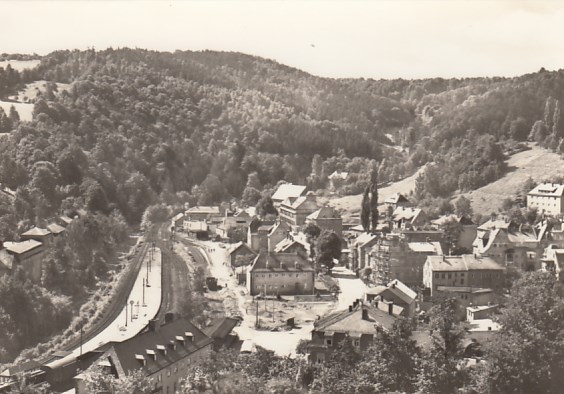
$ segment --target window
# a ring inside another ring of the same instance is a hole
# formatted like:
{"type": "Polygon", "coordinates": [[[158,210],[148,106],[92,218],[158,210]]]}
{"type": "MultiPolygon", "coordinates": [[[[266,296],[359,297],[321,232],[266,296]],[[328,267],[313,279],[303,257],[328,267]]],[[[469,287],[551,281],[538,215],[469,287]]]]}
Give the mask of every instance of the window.
{"type": "Polygon", "coordinates": [[[167,377],[170,377],[171,373],[170,369],[168,370],[167,371],[167,377]]]}
{"type": "Polygon", "coordinates": [[[448,279],[451,279],[451,275],[452,274],[448,273],[448,279]]]}
{"type": "Polygon", "coordinates": [[[464,279],[460,279],[460,285],[463,285],[464,283],[464,279]]]}
{"type": "Polygon", "coordinates": [[[435,273],[435,277],[434,275],[435,279],[437,279],[439,278],[439,274],[437,273],[435,273]]]}
{"type": "Polygon", "coordinates": [[[157,377],[157,381],[160,382],[162,381],[162,376],[160,373],[157,377]]]}
{"type": "Polygon", "coordinates": [[[360,339],[354,339],[353,342],[353,346],[358,347],[360,347],[360,339]]]}
{"type": "Polygon", "coordinates": [[[268,277],[271,278],[273,276],[270,274],[268,274],[268,277]]]}
{"type": "Polygon", "coordinates": [[[332,346],[332,339],[330,338],[326,338],[325,341],[325,345],[330,346],[332,346]]]}
{"type": "Polygon", "coordinates": [[[442,273],[441,276],[442,279],[445,279],[445,273],[442,273]]]}
{"type": "Polygon", "coordinates": [[[296,277],[299,277],[299,274],[296,274],[296,277]]]}

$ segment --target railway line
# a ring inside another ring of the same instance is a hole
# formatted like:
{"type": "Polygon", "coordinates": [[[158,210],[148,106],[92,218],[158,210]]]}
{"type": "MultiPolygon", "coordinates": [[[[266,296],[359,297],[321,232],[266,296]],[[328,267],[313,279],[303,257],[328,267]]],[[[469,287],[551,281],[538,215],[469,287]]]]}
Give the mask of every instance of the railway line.
{"type": "MultiPolygon", "coordinates": [[[[59,350],[64,351],[71,351],[77,348],[83,343],[93,338],[109,326],[119,315],[129,296],[148,250],[153,234],[149,234],[148,238],[143,244],[140,251],[135,256],[133,264],[126,268],[129,272],[125,272],[123,281],[105,309],[102,319],[95,323],[87,330],[83,332],[82,338],[76,338],[70,341],[59,350]]],[[[50,355],[38,361],[40,364],[45,365],[58,358],[50,355]]]]}

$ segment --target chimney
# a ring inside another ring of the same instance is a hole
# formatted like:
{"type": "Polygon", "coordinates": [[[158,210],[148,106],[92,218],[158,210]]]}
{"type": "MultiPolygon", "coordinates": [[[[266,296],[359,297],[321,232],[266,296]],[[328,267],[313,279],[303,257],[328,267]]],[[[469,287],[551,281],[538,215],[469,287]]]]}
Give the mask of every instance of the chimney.
{"type": "Polygon", "coordinates": [[[349,312],[352,312],[353,311],[353,307],[354,306],[350,305],[348,307],[349,312]]]}
{"type": "Polygon", "coordinates": [[[176,341],[182,343],[182,345],[184,345],[186,340],[183,336],[175,336],[176,341]]]}
{"type": "Polygon", "coordinates": [[[396,285],[395,283],[396,282],[392,283],[392,289],[395,289],[396,285]]]}
{"type": "Polygon", "coordinates": [[[173,349],[171,350],[176,350],[176,342],[174,340],[170,340],[169,342],[169,346],[173,349]]]}
{"type": "Polygon", "coordinates": [[[184,335],[187,339],[189,342],[193,342],[193,340],[194,338],[192,333],[188,331],[187,330],[184,334],[184,335]]]}
{"type": "Polygon", "coordinates": [[[362,310],[362,320],[368,321],[369,319],[368,314],[368,310],[364,308],[362,310]]]}
{"type": "Polygon", "coordinates": [[[171,322],[175,320],[175,316],[174,312],[167,312],[165,315],[165,324],[171,323],[171,322]]]}
{"type": "Polygon", "coordinates": [[[295,261],[294,264],[295,269],[300,269],[300,265],[298,261],[295,261]]]}
{"type": "Polygon", "coordinates": [[[394,304],[395,303],[392,302],[388,303],[388,311],[389,315],[393,315],[393,308],[394,304]]]}
{"type": "Polygon", "coordinates": [[[149,326],[149,331],[153,332],[157,332],[159,328],[159,320],[157,319],[150,319],[149,321],[148,328],[149,326]]]}
{"type": "Polygon", "coordinates": [[[375,299],[374,302],[374,308],[378,309],[379,305],[379,301],[375,299]]]}

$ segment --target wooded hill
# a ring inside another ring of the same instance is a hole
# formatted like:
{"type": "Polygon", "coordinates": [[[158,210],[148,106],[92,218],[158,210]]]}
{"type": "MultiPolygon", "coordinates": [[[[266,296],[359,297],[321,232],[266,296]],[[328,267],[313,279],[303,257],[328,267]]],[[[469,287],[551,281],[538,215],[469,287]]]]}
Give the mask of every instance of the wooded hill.
{"type": "Polygon", "coordinates": [[[380,181],[399,179],[428,162],[433,162],[418,182],[417,199],[447,197],[457,189],[470,190],[488,183],[504,173],[504,151],[516,147],[516,142],[530,138],[555,149],[563,149],[564,123],[561,119],[564,72],[541,71],[516,78],[493,78],[405,80],[328,79],[316,77],[276,62],[242,54],[205,51],[165,53],[134,49],[59,51],[44,57],[39,67],[25,74],[0,72],[0,97],[5,97],[31,78],[72,84],[70,90],[57,93],[54,83],[36,100],[33,121],[25,124],[0,113],[3,129],[15,129],[0,149],[0,181],[17,191],[14,218],[34,222],[64,208],[83,207],[95,212],[109,213],[117,208],[131,224],[138,223],[146,207],[161,198],[168,202],[187,200],[207,204],[242,196],[250,205],[257,201],[261,191],[283,180],[308,184],[314,189],[326,186],[327,176],[336,170],[351,172],[342,191],[358,194],[368,183],[369,169],[379,163],[380,181]]]}

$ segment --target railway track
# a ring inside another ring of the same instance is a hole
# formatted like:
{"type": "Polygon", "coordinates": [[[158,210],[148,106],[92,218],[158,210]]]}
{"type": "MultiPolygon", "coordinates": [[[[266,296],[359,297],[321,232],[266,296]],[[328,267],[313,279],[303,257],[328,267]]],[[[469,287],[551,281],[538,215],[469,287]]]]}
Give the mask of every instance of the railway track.
{"type": "MultiPolygon", "coordinates": [[[[153,236],[150,233],[148,239],[146,239],[139,252],[138,252],[132,265],[125,269],[129,271],[124,274],[124,278],[118,289],[106,308],[101,320],[91,326],[91,328],[83,332],[82,339],[83,343],[93,338],[105,329],[112,322],[118,317],[130,294],[143,262],[148,250],[149,245],[152,241],[153,236]]],[[[72,340],[59,350],[66,351],[71,351],[79,347],[81,342],[80,337],[72,340]]],[[[58,357],[48,357],[38,362],[43,365],[55,360],[58,357]]]]}

